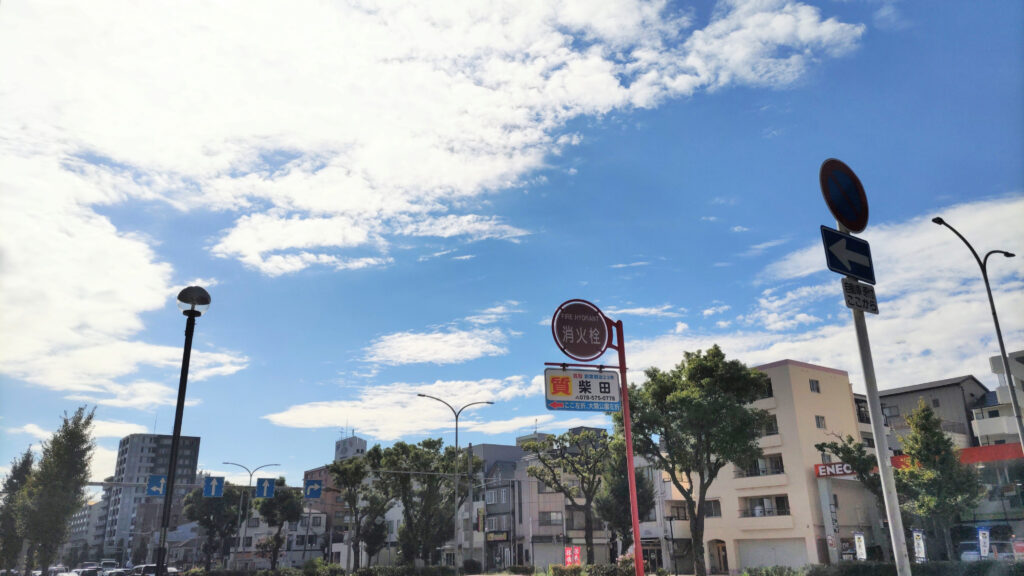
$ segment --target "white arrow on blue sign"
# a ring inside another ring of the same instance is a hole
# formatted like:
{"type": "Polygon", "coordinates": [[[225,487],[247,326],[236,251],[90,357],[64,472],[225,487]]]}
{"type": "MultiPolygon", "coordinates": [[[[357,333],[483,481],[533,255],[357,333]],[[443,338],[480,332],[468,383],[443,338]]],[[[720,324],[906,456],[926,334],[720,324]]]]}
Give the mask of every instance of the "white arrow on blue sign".
{"type": "Polygon", "coordinates": [[[821,225],[821,232],[825,250],[827,267],[835,272],[859,279],[872,285],[876,283],[871,256],[869,242],[821,225]]]}
{"type": "Polygon", "coordinates": [[[147,487],[146,494],[151,496],[164,495],[167,482],[167,475],[149,475],[147,483],[147,487]]]}
{"type": "Polygon", "coordinates": [[[217,498],[223,497],[224,481],[224,477],[205,477],[203,484],[203,496],[217,498]]]}
{"type": "Polygon", "coordinates": [[[273,498],[275,491],[275,480],[272,478],[262,478],[257,480],[256,493],[256,498],[273,498]]]}
{"type": "Polygon", "coordinates": [[[304,483],[304,497],[308,499],[318,499],[321,497],[322,487],[322,482],[318,480],[306,480],[304,483]]]}

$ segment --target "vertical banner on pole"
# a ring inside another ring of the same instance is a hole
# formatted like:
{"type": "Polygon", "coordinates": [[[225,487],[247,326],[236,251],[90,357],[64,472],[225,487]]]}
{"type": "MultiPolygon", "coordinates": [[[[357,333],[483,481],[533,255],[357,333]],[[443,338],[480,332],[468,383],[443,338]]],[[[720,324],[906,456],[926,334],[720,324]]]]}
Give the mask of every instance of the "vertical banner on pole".
{"type": "Polygon", "coordinates": [[[913,540],[915,556],[915,563],[924,563],[927,559],[926,548],[924,536],[924,531],[920,529],[915,529],[913,532],[913,540]]]}
{"type": "Polygon", "coordinates": [[[863,561],[867,559],[866,546],[865,538],[863,532],[854,532],[854,537],[856,557],[857,560],[863,561]]]}
{"type": "Polygon", "coordinates": [[[987,559],[990,554],[990,529],[987,527],[979,527],[978,531],[979,553],[981,559],[987,559]]]}

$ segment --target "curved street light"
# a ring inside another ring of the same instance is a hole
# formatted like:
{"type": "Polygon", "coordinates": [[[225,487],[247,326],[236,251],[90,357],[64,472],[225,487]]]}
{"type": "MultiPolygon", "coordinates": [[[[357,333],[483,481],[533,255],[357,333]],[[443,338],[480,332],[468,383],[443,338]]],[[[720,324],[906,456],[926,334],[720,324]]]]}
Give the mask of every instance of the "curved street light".
{"type": "MultiPolygon", "coordinates": [[[[238,463],[224,461],[223,464],[237,466],[244,469],[249,475],[247,489],[240,496],[239,510],[241,513],[242,507],[242,503],[246,494],[251,492],[251,484],[254,473],[263,468],[280,465],[275,463],[261,465],[251,470],[247,467],[238,463]]],[[[246,525],[248,520],[248,507],[245,508],[245,516],[239,528],[236,532],[239,536],[238,546],[236,546],[236,556],[233,569],[237,569],[238,555],[241,551],[243,545],[246,525]]]]}
{"type": "Polygon", "coordinates": [[[981,270],[987,294],[995,327],[1004,372],[1008,386],[1014,418],[1018,434],[1018,438],[1024,450],[1024,424],[1022,424],[1020,407],[1016,392],[1016,388],[1010,368],[991,289],[987,269],[987,262],[989,257],[994,254],[1000,254],[1008,258],[1016,257],[1013,253],[1002,250],[991,250],[982,258],[964,236],[940,217],[934,217],[931,222],[950,229],[970,250],[981,270]]]}
{"type": "Polygon", "coordinates": [[[455,444],[456,460],[455,465],[456,473],[454,477],[454,490],[453,503],[454,507],[453,526],[453,540],[455,545],[456,559],[455,571],[457,575],[460,568],[458,556],[458,552],[460,548],[458,540],[458,527],[459,523],[458,514],[458,462],[459,452],[458,429],[459,418],[462,412],[470,406],[487,404],[492,406],[495,402],[487,401],[480,401],[468,403],[457,409],[451,404],[440,398],[418,392],[417,396],[434,400],[443,404],[449,408],[453,414],[455,422],[455,444]]]}
{"type": "Polygon", "coordinates": [[[166,485],[163,494],[163,502],[159,543],[157,554],[156,576],[166,576],[167,558],[167,549],[166,544],[176,478],[178,450],[180,439],[192,342],[196,318],[200,317],[210,306],[211,298],[206,290],[198,286],[190,286],[180,291],[177,297],[177,304],[187,318],[184,347],[169,460],[166,485]]]}

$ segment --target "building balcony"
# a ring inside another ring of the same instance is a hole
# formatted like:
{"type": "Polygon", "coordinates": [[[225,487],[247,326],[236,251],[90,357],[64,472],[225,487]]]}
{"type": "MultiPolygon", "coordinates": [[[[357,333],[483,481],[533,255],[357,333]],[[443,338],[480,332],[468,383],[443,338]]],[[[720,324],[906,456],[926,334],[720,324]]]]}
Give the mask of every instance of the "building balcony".
{"type": "Polygon", "coordinates": [[[777,400],[772,396],[767,397],[759,399],[753,402],[752,407],[764,410],[768,410],[773,409],[777,407],[777,400]]]}
{"type": "Polygon", "coordinates": [[[972,425],[975,435],[979,437],[985,436],[1002,435],[1018,435],[1013,416],[1002,416],[991,418],[973,420],[972,425]]]}
{"type": "MultiPolygon", "coordinates": [[[[1009,387],[1002,383],[996,390],[997,401],[1001,404],[1011,404],[1010,393],[1009,387]]],[[[1017,398],[1020,403],[1024,403],[1024,394],[1022,394],[1020,388],[1017,386],[1017,398]]],[[[1004,378],[1000,378],[1001,382],[1005,382],[1004,378]]]]}
{"type": "Polygon", "coordinates": [[[759,440],[759,446],[762,448],[782,446],[782,438],[780,433],[763,436],[759,440]]]}
{"type": "Polygon", "coordinates": [[[783,472],[761,475],[749,475],[747,476],[737,475],[734,486],[737,490],[759,488],[788,485],[788,475],[783,472]]]}
{"type": "Polygon", "coordinates": [[[794,527],[794,521],[788,510],[762,510],[758,516],[758,510],[747,510],[745,509],[740,511],[740,517],[736,524],[739,529],[747,531],[756,530],[769,530],[790,529],[794,527]]]}

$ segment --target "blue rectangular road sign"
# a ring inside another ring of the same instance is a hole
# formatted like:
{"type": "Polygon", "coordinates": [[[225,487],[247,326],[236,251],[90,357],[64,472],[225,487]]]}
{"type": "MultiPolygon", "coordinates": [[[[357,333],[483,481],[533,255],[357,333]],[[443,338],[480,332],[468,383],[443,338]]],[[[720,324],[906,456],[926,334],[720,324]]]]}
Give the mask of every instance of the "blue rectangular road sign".
{"type": "Polygon", "coordinates": [[[306,499],[317,499],[321,498],[322,484],[320,480],[305,480],[303,494],[306,499]]]}
{"type": "Polygon", "coordinates": [[[223,497],[224,481],[224,477],[205,477],[203,484],[203,496],[217,498],[223,497]]]}
{"type": "Polygon", "coordinates": [[[273,498],[275,493],[275,479],[271,478],[260,478],[257,481],[255,492],[255,498],[273,498]]]}
{"type": "Polygon", "coordinates": [[[147,487],[146,494],[149,496],[161,496],[165,494],[165,492],[167,481],[167,475],[149,475],[147,483],[147,487]]]}
{"type": "Polygon", "coordinates": [[[826,261],[828,269],[841,274],[859,279],[870,284],[875,285],[875,277],[869,242],[821,225],[821,233],[825,249],[826,261]]]}

